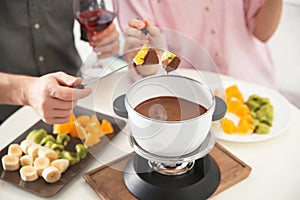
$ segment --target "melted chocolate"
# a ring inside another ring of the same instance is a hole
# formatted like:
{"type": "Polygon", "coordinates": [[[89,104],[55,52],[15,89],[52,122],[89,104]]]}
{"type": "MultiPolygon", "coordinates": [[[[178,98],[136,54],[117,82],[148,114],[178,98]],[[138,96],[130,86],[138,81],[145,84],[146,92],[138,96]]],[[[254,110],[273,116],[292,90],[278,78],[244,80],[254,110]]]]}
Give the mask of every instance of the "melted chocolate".
{"type": "Polygon", "coordinates": [[[201,105],[184,99],[170,96],[160,96],[162,97],[157,97],[149,99],[143,102],[136,106],[134,110],[139,113],[147,117],[154,119],[165,121],[178,121],[191,119],[199,116],[203,114],[207,111],[207,109],[201,105]]]}

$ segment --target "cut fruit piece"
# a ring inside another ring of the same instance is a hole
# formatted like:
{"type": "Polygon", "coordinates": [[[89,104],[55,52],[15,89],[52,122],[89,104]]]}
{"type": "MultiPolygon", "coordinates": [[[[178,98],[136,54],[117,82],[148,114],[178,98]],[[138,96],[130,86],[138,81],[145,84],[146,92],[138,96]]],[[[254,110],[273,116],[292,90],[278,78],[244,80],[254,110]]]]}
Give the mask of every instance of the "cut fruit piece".
{"type": "Polygon", "coordinates": [[[94,136],[101,137],[104,135],[103,130],[102,131],[101,125],[98,119],[96,118],[97,119],[93,119],[93,117],[92,117],[89,123],[86,127],[85,130],[86,128],[86,132],[87,132],[94,135],[94,136]]]}
{"type": "Polygon", "coordinates": [[[66,151],[66,150],[62,152],[61,153],[61,158],[67,159],[68,160],[70,165],[73,165],[79,162],[80,160],[80,158],[78,154],[74,152],[66,151]]]}
{"type": "Polygon", "coordinates": [[[32,144],[36,145],[36,143],[31,140],[26,139],[24,140],[20,143],[20,146],[22,150],[24,153],[24,154],[28,154],[28,150],[29,146],[34,145],[32,144]]]}
{"type": "Polygon", "coordinates": [[[37,172],[40,177],[44,169],[50,165],[50,160],[46,157],[39,157],[35,159],[34,162],[34,167],[37,171],[37,172]]]}
{"type": "Polygon", "coordinates": [[[87,148],[92,146],[98,143],[99,141],[100,143],[100,137],[98,137],[98,136],[91,133],[88,133],[84,143],[84,146],[87,147],[87,148]]]}
{"type": "Polygon", "coordinates": [[[51,183],[57,182],[61,178],[61,174],[57,168],[53,166],[48,166],[50,167],[45,168],[42,173],[42,176],[46,182],[51,183]]]}
{"type": "Polygon", "coordinates": [[[78,139],[78,134],[74,123],[75,119],[75,115],[73,114],[71,114],[69,121],[69,122],[62,124],[54,124],[53,127],[53,133],[56,134],[69,134],[74,137],[77,137],[78,139]]]}
{"type": "Polygon", "coordinates": [[[114,129],[113,131],[113,127],[109,121],[105,119],[103,119],[101,124],[102,132],[103,130],[104,134],[108,134],[113,133],[114,129]]]}
{"type": "Polygon", "coordinates": [[[50,161],[50,162],[57,159],[58,157],[58,156],[57,152],[52,149],[50,149],[46,147],[40,147],[38,151],[38,157],[45,157],[49,159],[50,161]]]}
{"type": "Polygon", "coordinates": [[[146,44],[144,44],[142,48],[141,48],[133,59],[134,64],[136,65],[140,65],[144,64],[144,60],[148,52],[148,48],[146,44]]]}
{"type": "Polygon", "coordinates": [[[59,171],[60,173],[64,173],[67,169],[69,166],[69,160],[65,159],[58,159],[56,160],[55,160],[51,162],[51,166],[52,166],[56,167],[59,171]]]}
{"type": "Polygon", "coordinates": [[[23,166],[20,170],[20,175],[22,180],[25,181],[30,182],[34,181],[38,179],[38,174],[36,170],[33,166],[23,166]]]}
{"type": "Polygon", "coordinates": [[[162,63],[164,68],[167,73],[171,72],[172,71],[176,70],[181,62],[181,59],[173,53],[168,51],[164,51],[162,55],[162,63]]]}
{"type": "Polygon", "coordinates": [[[233,121],[227,118],[224,118],[223,121],[223,128],[224,132],[229,133],[227,134],[232,134],[237,132],[237,130],[238,130],[236,125],[235,125],[233,121]]]}
{"type": "Polygon", "coordinates": [[[14,155],[18,157],[19,158],[21,157],[23,153],[22,149],[19,144],[11,144],[10,146],[9,144],[8,151],[8,155],[14,155]]]}
{"type": "Polygon", "coordinates": [[[233,98],[235,98],[241,102],[244,103],[244,99],[242,94],[237,86],[238,85],[233,85],[231,86],[227,88],[226,88],[225,92],[226,96],[226,102],[227,102],[233,98]]]}
{"type": "Polygon", "coordinates": [[[26,139],[29,140],[31,140],[36,143],[39,144],[43,138],[47,135],[47,133],[45,129],[37,129],[32,131],[27,135],[26,139]]]}
{"type": "Polygon", "coordinates": [[[246,116],[250,116],[250,109],[244,104],[243,104],[239,106],[234,108],[231,112],[242,118],[246,116]]]}
{"type": "Polygon", "coordinates": [[[35,144],[30,145],[27,150],[27,154],[31,156],[32,156],[33,160],[34,159],[38,156],[38,151],[41,146],[35,143],[35,144]]]}
{"type": "Polygon", "coordinates": [[[84,127],[89,123],[90,119],[91,118],[87,115],[82,115],[78,117],[77,117],[76,121],[82,126],[84,127]]]}
{"type": "Polygon", "coordinates": [[[90,122],[94,122],[98,125],[97,126],[101,127],[101,124],[99,120],[96,115],[92,115],[90,119],[90,122]]]}
{"type": "Polygon", "coordinates": [[[4,170],[9,171],[13,171],[18,170],[20,165],[19,164],[19,158],[17,156],[13,155],[6,155],[2,157],[2,165],[4,170]]]}
{"type": "Polygon", "coordinates": [[[250,116],[248,117],[241,118],[238,124],[238,133],[241,134],[249,134],[253,133],[255,127],[254,126],[252,123],[253,120],[249,119],[251,118],[250,116]]]}
{"type": "Polygon", "coordinates": [[[33,160],[32,156],[28,155],[22,155],[24,156],[20,157],[19,162],[20,160],[20,165],[23,166],[32,166],[33,164],[33,160]]]}
{"type": "Polygon", "coordinates": [[[78,137],[81,139],[85,139],[85,138],[87,134],[86,130],[85,129],[82,125],[77,122],[75,122],[76,130],[77,128],[78,137]]]}
{"type": "Polygon", "coordinates": [[[235,111],[237,107],[241,106],[243,103],[240,101],[236,99],[230,99],[230,100],[226,102],[227,106],[227,112],[233,112],[235,111]]]}

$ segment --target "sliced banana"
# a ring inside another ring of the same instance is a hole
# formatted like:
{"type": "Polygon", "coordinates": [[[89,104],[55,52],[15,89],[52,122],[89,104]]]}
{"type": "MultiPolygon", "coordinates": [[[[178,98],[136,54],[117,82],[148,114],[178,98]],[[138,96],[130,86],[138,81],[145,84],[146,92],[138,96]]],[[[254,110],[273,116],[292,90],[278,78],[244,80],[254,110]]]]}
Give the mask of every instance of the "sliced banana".
{"type": "Polygon", "coordinates": [[[34,165],[33,165],[35,169],[36,169],[39,176],[41,176],[42,173],[45,168],[46,168],[50,165],[50,161],[49,158],[45,157],[37,157],[34,161],[34,165]]]}
{"type": "Polygon", "coordinates": [[[64,173],[67,169],[69,166],[69,160],[65,159],[58,159],[56,160],[55,160],[51,162],[51,166],[52,166],[56,167],[59,171],[60,173],[64,173]]]}
{"type": "Polygon", "coordinates": [[[33,166],[33,160],[32,156],[28,155],[22,155],[24,156],[20,157],[19,162],[20,160],[20,165],[23,166],[33,166]]]}
{"type": "Polygon", "coordinates": [[[36,144],[33,144],[29,146],[27,150],[27,154],[33,157],[34,160],[38,155],[38,151],[41,146],[36,144]]]}
{"type": "Polygon", "coordinates": [[[17,156],[13,155],[7,155],[3,156],[1,160],[2,160],[2,165],[4,170],[11,171],[13,171],[18,170],[20,165],[19,164],[19,158],[17,156]]]}
{"type": "Polygon", "coordinates": [[[20,175],[22,180],[24,181],[28,181],[28,182],[37,180],[38,178],[38,174],[36,170],[33,166],[23,166],[20,170],[20,175]]]}
{"type": "Polygon", "coordinates": [[[22,150],[24,153],[24,154],[28,154],[28,151],[27,153],[29,146],[31,146],[33,144],[37,145],[36,144],[36,143],[31,140],[28,140],[27,139],[23,140],[20,144],[20,146],[22,150]]]}
{"type": "Polygon", "coordinates": [[[40,149],[39,147],[38,153],[38,157],[45,157],[49,158],[50,161],[56,160],[58,157],[58,153],[53,150],[46,147],[41,147],[40,149]]]}
{"type": "Polygon", "coordinates": [[[53,166],[48,166],[50,167],[45,168],[42,173],[42,176],[46,182],[51,183],[57,182],[61,178],[61,174],[57,168],[53,166]]]}
{"type": "Polygon", "coordinates": [[[11,144],[10,146],[9,144],[8,151],[8,155],[14,155],[18,157],[19,158],[22,156],[23,152],[19,144],[11,144]]]}

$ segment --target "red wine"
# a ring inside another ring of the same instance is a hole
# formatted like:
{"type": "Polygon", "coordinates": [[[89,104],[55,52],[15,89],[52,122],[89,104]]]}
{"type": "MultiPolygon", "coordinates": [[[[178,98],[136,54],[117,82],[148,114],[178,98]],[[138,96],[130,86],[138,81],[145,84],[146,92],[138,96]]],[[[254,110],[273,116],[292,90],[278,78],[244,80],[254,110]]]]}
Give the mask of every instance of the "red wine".
{"type": "Polygon", "coordinates": [[[99,32],[103,30],[109,26],[112,22],[115,16],[115,14],[114,13],[107,10],[88,10],[90,11],[85,11],[79,14],[78,19],[78,20],[83,27],[89,31],[94,31],[99,32]]]}

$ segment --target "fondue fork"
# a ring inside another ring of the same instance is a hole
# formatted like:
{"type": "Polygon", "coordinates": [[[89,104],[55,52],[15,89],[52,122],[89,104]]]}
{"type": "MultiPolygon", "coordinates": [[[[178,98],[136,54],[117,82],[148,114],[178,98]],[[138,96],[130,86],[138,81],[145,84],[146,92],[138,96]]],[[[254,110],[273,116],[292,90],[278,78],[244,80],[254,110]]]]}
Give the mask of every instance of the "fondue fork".
{"type": "Polygon", "coordinates": [[[154,44],[157,48],[161,49],[160,45],[158,43],[153,37],[150,33],[148,29],[146,27],[140,30],[142,31],[142,32],[149,37],[149,38],[154,44]]]}
{"type": "MultiPolygon", "coordinates": [[[[146,27],[140,30],[146,35],[148,35],[148,36],[153,43],[159,48],[160,48],[160,46],[150,33],[148,29],[146,27]]],[[[83,83],[75,86],[72,88],[80,89],[84,89],[86,86],[91,84],[97,81],[98,79],[99,78],[95,78],[91,80],[86,83],[83,83]]],[[[133,61],[121,67],[114,70],[109,73],[102,76],[101,78],[103,78],[108,76],[129,66],[134,63],[133,61]]]]}
{"type": "MultiPolygon", "coordinates": [[[[87,86],[92,84],[98,80],[98,78],[95,78],[85,83],[80,84],[73,87],[74,88],[79,89],[83,89],[87,86]]],[[[134,63],[132,62],[131,62],[127,64],[112,71],[107,74],[104,75],[99,78],[102,78],[107,77],[116,72],[127,67],[132,64],[134,63]]]]}

